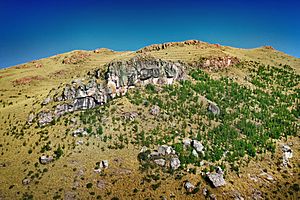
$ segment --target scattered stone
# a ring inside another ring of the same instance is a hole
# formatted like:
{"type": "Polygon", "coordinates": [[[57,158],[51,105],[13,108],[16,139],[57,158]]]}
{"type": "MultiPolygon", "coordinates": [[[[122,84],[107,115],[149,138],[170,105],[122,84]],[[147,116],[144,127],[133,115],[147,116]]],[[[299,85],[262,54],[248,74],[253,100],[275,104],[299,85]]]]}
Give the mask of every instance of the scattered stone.
{"type": "Polygon", "coordinates": [[[196,150],[194,148],[192,151],[192,155],[197,158],[199,157],[199,156],[196,150]]]}
{"type": "Polygon", "coordinates": [[[27,185],[32,181],[28,178],[27,178],[23,180],[22,183],[23,185],[27,185]]]}
{"type": "Polygon", "coordinates": [[[49,104],[52,100],[52,98],[48,96],[47,98],[46,96],[46,98],[42,103],[43,106],[49,104]]]}
{"type": "Polygon", "coordinates": [[[291,148],[287,145],[283,145],[282,147],[283,157],[283,166],[287,167],[289,163],[289,159],[293,157],[293,153],[291,148]]]}
{"type": "Polygon", "coordinates": [[[184,139],[183,142],[184,147],[187,148],[191,146],[191,139],[184,139]]]}
{"type": "Polygon", "coordinates": [[[140,153],[141,153],[145,152],[149,149],[145,146],[144,145],[140,151],[140,153]]]}
{"type": "Polygon", "coordinates": [[[97,183],[97,187],[100,189],[105,189],[106,185],[105,181],[103,180],[98,180],[97,183]]]}
{"type": "Polygon", "coordinates": [[[216,170],[216,172],[210,172],[212,173],[208,172],[207,175],[208,179],[212,182],[213,186],[216,187],[224,186],[226,183],[223,177],[223,173],[224,174],[221,168],[219,166],[216,170]]]}
{"type": "Polygon", "coordinates": [[[32,123],[35,118],[35,115],[32,113],[30,113],[28,117],[27,123],[29,124],[33,124],[32,123]]]}
{"type": "Polygon", "coordinates": [[[47,164],[53,161],[54,160],[53,156],[41,156],[40,159],[40,163],[43,164],[47,164]]]}
{"type": "Polygon", "coordinates": [[[199,153],[202,153],[204,148],[205,147],[201,144],[202,143],[196,140],[192,140],[192,144],[191,142],[193,148],[199,153]]]}
{"type": "Polygon", "coordinates": [[[75,143],[78,145],[83,145],[84,142],[81,140],[80,140],[75,143]]]}
{"type": "Polygon", "coordinates": [[[265,172],[263,172],[259,175],[262,176],[267,180],[269,181],[273,181],[274,180],[273,176],[272,176],[269,174],[265,172]]]}
{"type": "Polygon", "coordinates": [[[124,113],[123,116],[125,120],[134,121],[135,119],[138,115],[138,113],[136,112],[126,112],[128,113],[124,113]]]}
{"type": "Polygon", "coordinates": [[[153,106],[152,106],[150,110],[150,114],[154,115],[158,115],[160,112],[160,107],[156,105],[155,105],[153,106]]]}
{"type": "Polygon", "coordinates": [[[104,168],[104,169],[108,168],[109,165],[107,160],[102,160],[100,163],[100,168],[104,168]]]}
{"type": "Polygon", "coordinates": [[[170,163],[170,165],[171,169],[175,170],[179,168],[180,166],[180,161],[176,156],[175,158],[171,158],[170,163]]]}
{"type": "Polygon", "coordinates": [[[209,196],[211,200],[217,200],[216,195],[214,194],[210,194],[210,196],[209,196]]]}
{"type": "Polygon", "coordinates": [[[76,193],[74,192],[66,191],[64,195],[64,200],[76,200],[76,193]]]}
{"type": "Polygon", "coordinates": [[[98,169],[94,169],[94,171],[95,173],[100,174],[102,170],[100,168],[98,169]]]}
{"type": "Polygon", "coordinates": [[[166,161],[163,159],[155,159],[154,162],[158,165],[163,167],[164,166],[165,166],[166,161]]]}
{"type": "Polygon", "coordinates": [[[212,112],[214,115],[219,115],[220,114],[220,110],[218,106],[214,103],[213,102],[209,102],[208,111],[212,112]]]}
{"type": "Polygon", "coordinates": [[[206,196],[208,195],[208,189],[206,188],[204,188],[202,192],[203,195],[206,196]]]}
{"type": "Polygon", "coordinates": [[[255,200],[259,200],[263,199],[262,196],[262,192],[260,190],[256,189],[254,189],[252,194],[252,198],[255,200]]]}
{"type": "Polygon", "coordinates": [[[73,131],[73,135],[74,137],[81,136],[85,136],[89,134],[83,129],[85,128],[80,128],[78,129],[73,131]]]}
{"type": "Polygon", "coordinates": [[[76,118],[72,118],[70,121],[74,124],[76,124],[77,120],[76,118]]]}
{"type": "Polygon", "coordinates": [[[188,193],[189,191],[189,193],[193,192],[194,188],[195,190],[195,186],[191,183],[188,181],[186,182],[185,182],[184,186],[188,193]]]}

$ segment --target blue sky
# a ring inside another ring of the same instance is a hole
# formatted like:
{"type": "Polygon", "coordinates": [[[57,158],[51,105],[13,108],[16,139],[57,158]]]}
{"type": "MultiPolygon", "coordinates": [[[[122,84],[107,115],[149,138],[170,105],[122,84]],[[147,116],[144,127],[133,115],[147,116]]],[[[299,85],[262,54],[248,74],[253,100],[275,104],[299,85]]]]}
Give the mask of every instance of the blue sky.
{"type": "Polygon", "coordinates": [[[251,48],[266,45],[270,45],[293,56],[300,57],[300,2],[288,0],[284,1],[256,0],[248,1],[244,0],[238,1],[218,1],[174,0],[170,1],[146,0],[130,0],[126,1],[116,0],[110,0],[60,1],[56,0],[46,1],[25,0],[21,1],[11,0],[9,1],[0,1],[0,68],[14,65],[76,49],[93,49],[101,47],[106,47],[115,50],[136,50],[147,45],[172,41],[180,41],[190,39],[196,39],[212,43],[217,43],[236,47],[251,48]]]}

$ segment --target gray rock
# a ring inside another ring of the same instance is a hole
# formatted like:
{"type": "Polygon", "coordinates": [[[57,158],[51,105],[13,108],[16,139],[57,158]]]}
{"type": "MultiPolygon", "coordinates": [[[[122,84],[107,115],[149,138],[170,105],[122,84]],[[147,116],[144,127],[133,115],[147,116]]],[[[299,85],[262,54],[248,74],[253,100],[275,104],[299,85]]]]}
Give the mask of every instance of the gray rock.
{"type": "Polygon", "coordinates": [[[94,99],[91,97],[86,97],[82,98],[76,98],[74,101],[74,110],[84,110],[94,108],[96,104],[95,103],[94,99]]]}
{"type": "Polygon", "coordinates": [[[57,105],[54,112],[55,117],[58,118],[64,114],[70,112],[74,111],[73,110],[73,107],[71,105],[65,104],[61,104],[63,105],[57,105]]]}
{"type": "Polygon", "coordinates": [[[195,186],[191,183],[188,181],[186,182],[185,182],[184,186],[187,191],[187,192],[191,193],[195,188],[195,186]]]}
{"type": "Polygon", "coordinates": [[[159,115],[160,111],[160,107],[156,105],[155,105],[153,106],[152,106],[150,110],[150,114],[155,115],[159,115]]]}
{"type": "Polygon", "coordinates": [[[50,103],[52,100],[53,99],[49,96],[47,97],[46,98],[42,103],[42,105],[46,105],[50,103]]]}
{"type": "Polygon", "coordinates": [[[146,152],[148,149],[146,146],[143,146],[140,151],[140,153],[146,152]]]}
{"type": "Polygon", "coordinates": [[[75,137],[80,136],[85,136],[89,134],[83,129],[85,128],[77,128],[79,129],[74,130],[72,135],[75,137]]]}
{"type": "Polygon", "coordinates": [[[162,156],[167,155],[174,153],[174,151],[172,147],[167,145],[161,145],[160,147],[159,145],[158,151],[159,155],[164,155],[162,156]]]}
{"type": "Polygon", "coordinates": [[[138,113],[136,112],[126,112],[128,113],[124,113],[123,116],[125,120],[127,120],[134,121],[135,119],[138,115],[138,113]]]}
{"type": "Polygon", "coordinates": [[[201,152],[202,153],[204,149],[204,147],[201,142],[200,142],[196,140],[192,140],[192,144],[191,142],[193,148],[199,153],[201,152]]]}
{"type": "Polygon", "coordinates": [[[32,181],[28,178],[24,179],[23,179],[22,183],[23,185],[27,185],[32,181]]]}
{"type": "Polygon", "coordinates": [[[196,150],[194,148],[192,151],[192,155],[197,158],[199,157],[199,156],[196,150]]]}
{"type": "Polygon", "coordinates": [[[38,123],[40,127],[41,125],[41,127],[46,125],[52,122],[53,120],[53,116],[51,111],[41,111],[38,115],[38,123]]]}
{"type": "Polygon", "coordinates": [[[284,167],[288,166],[289,162],[289,159],[293,157],[293,153],[291,148],[287,145],[283,145],[282,147],[283,157],[283,166],[286,166],[284,167]]]}
{"type": "Polygon", "coordinates": [[[106,182],[103,180],[98,180],[97,183],[97,187],[100,189],[105,189],[106,185],[106,182]]]}
{"type": "Polygon", "coordinates": [[[183,142],[184,147],[187,148],[191,146],[191,139],[184,139],[183,142]]]}
{"type": "Polygon", "coordinates": [[[40,163],[43,164],[47,164],[53,161],[54,160],[53,156],[41,156],[40,159],[40,163]]]}
{"type": "Polygon", "coordinates": [[[210,194],[210,196],[209,196],[211,200],[217,200],[216,195],[214,194],[210,194]]]}
{"type": "Polygon", "coordinates": [[[220,114],[220,110],[218,106],[214,103],[213,102],[209,102],[208,111],[212,112],[214,115],[219,115],[220,114]]]}
{"type": "Polygon", "coordinates": [[[36,116],[32,113],[30,113],[28,117],[27,123],[29,124],[33,124],[32,123],[36,116]]]}
{"type": "Polygon", "coordinates": [[[102,160],[100,163],[100,168],[104,168],[104,169],[108,168],[109,164],[107,160],[102,160]]]}
{"type": "Polygon", "coordinates": [[[83,145],[84,142],[81,140],[80,140],[75,143],[78,145],[83,145]]]}
{"type": "Polygon", "coordinates": [[[157,165],[161,166],[165,166],[166,161],[163,159],[155,159],[154,161],[157,165]]]}
{"type": "Polygon", "coordinates": [[[180,161],[176,156],[175,158],[171,158],[170,163],[170,165],[171,169],[175,170],[179,168],[180,166],[180,161]]]}
{"type": "Polygon", "coordinates": [[[213,186],[216,187],[224,186],[226,183],[224,179],[223,174],[224,174],[221,168],[219,166],[216,170],[216,172],[211,172],[213,173],[208,172],[207,175],[208,179],[212,182],[213,186]]]}

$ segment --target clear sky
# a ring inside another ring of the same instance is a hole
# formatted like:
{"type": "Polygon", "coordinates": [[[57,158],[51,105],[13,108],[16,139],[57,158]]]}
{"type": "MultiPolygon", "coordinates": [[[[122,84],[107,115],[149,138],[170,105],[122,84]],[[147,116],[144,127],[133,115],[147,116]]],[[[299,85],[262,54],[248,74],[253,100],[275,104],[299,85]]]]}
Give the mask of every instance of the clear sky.
{"type": "Polygon", "coordinates": [[[283,0],[239,0],[229,1],[173,0],[169,1],[157,0],[85,0],[81,1],[45,0],[0,0],[0,68],[18,64],[76,49],[84,49],[89,50],[102,47],[110,48],[114,50],[136,50],[147,45],[172,41],[180,41],[190,39],[196,39],[208,42],[237,47],[250,48],[266,45],[270,45],[293,56],[300,57],[300,1],[283,0]]]}

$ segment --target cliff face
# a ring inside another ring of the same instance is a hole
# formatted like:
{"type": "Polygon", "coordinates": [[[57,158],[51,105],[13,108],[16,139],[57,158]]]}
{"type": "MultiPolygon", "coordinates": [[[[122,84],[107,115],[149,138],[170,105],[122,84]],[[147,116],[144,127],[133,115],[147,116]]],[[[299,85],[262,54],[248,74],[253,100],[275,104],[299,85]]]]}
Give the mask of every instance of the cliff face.
{"type": "Polygon", "coordinates": [[[117,96],[125,95],[128,89],[137,85],[156,84],[171,84],[175,81],[177,81],[185,78],[185,73],[184,66],[180,63],[165,61],[151,57],[138,56],[126,61],[114,61],[108,64],[107,65],[107,70],[104,77],[101,76],[99,70],[97,70],[89,76],[87,84],[79,80],[74,80],[71,84],[67,84],[63,89],[62,93],[56,92],[50,92],[43,104],[46,105],[52,100],[58,103],[56,106],[54,111],[41,111],[38,115],[38,121],[39,125],[43,126],[51,122],[53,119],[58,118],[65,113],[80,110],[93,108],[106,103],[117,96]],[[104,82],[100,82],[104,78],[104,82]]]}

